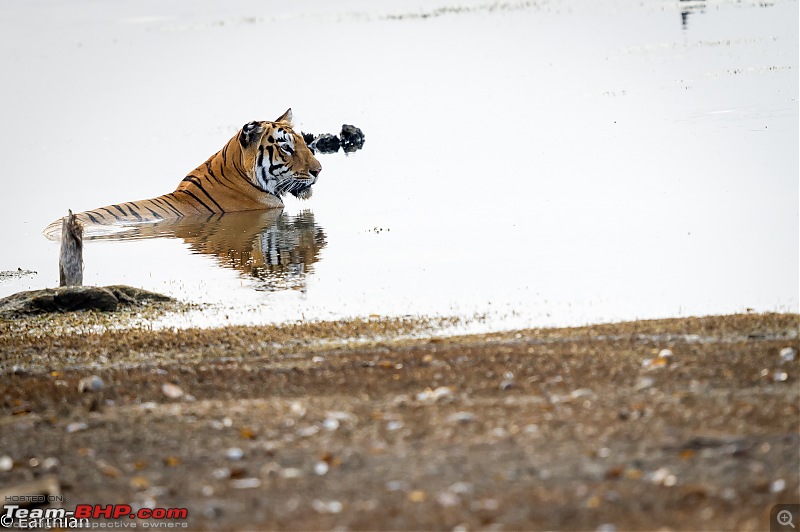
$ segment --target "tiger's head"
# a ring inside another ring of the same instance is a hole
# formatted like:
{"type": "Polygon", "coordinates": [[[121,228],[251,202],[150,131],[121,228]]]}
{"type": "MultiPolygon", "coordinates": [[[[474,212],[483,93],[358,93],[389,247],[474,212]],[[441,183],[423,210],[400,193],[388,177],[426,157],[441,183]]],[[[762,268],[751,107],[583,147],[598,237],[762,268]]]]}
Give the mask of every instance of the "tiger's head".
{"type": "Polygon", "coordinates": [[[290,193],[300,199],[310,198],[312,194],[311,186],[315,184],[321,170],[321,165],[313,155],[302,137],[292,130],[292,112],[290,108],[283,115],[273,122],[265,121],[256,121],[245,124],[239,133],[238,138],[242,149],[243,163],[254,185],[278,197],[290,193]]]}

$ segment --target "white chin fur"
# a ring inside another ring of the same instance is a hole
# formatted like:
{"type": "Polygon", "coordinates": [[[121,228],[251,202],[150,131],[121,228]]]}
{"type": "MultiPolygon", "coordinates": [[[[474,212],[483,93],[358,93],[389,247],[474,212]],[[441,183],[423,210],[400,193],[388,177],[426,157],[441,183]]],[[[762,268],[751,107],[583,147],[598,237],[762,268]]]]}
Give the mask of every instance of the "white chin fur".
{"type": "Polygon", "coordinates": [[[312,197],[313,192],[311,188],[305,188],[297,193],[296,197],[300,199],[304,200],[308,199],[312,197]]]}

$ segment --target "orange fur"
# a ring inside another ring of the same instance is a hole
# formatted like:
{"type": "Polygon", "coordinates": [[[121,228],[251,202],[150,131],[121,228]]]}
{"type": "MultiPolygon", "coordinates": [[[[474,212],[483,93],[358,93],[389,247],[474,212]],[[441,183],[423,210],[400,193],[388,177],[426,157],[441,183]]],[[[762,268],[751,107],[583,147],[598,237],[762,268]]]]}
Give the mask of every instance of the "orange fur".
{"type": "MultiPolygon", "coordinates": [[[[289,193],[301,198],[308,198],[322,166],[313,155],[300,135],[291,130],[291,108],[274,122],[265,121],[248,123],[231,138],[222,149],[187,175],[173,192],[154,198],[111,205],[74,215],[84,226],[151,223],[173,219],[208,216],[220,213],[283,207],[281,195],[289,193]]],[[[49,239],[57,239],[63,221],[59,219],[50,224],[43,232],[49,239]]]]}

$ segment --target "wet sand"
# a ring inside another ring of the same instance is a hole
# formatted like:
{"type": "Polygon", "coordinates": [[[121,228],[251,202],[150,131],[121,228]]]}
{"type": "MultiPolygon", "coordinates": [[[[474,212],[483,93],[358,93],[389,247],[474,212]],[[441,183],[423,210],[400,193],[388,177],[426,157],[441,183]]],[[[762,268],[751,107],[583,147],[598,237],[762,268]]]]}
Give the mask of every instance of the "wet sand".
{"type": "MultiPolygon", "coordinates": [[[[188,508],[191,529],[571,529],[767,529],[770,508],[776,503],[800,501],[798,358],[783,360],[781,349],[800,349],[798,314],[752,314],[714,317],[645,321],[562,329],[540,329],[453,338],[433,338],[427,331],[431,324],[404,320],[378,320],[202,330],[151,331],[141,328],[99,333],[73,332],[77,315],[68,318],[70,326],[43,328],[37,319],[0,322],[2,378],[0,450],[6,470],[0,471],[3,488],[48,475],[56,475],[70,507],[81,503],[188,508]],[[103,380],[101,390],[79,392],[79,382],[94,375],[103,380]]],[[[84,321],[100,320],[97,315],[83,314],[84,321]]]]}

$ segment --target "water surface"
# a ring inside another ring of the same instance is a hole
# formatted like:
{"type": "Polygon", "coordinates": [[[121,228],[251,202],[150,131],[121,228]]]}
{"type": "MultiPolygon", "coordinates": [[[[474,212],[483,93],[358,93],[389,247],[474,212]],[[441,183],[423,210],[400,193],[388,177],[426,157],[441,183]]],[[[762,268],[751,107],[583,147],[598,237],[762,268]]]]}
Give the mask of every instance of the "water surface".
{"type": "Polygon", "coordinates": [[[250,213],[153,228],[86,244],[86,284],[128,283],[205,305],[200,310],[170,320],[169,325],[255,323],[377,315],[454,315],[472,319],[473,327],[492,329],[746,311],[798,311],[798,3],[793,1],[757,2],[476,2],[299,2],[289,5],[244,1],[226,3],[77,1],[67,5],[45,1],[6,3],[0,23],[0,62],[5,73],[0,136],[6,203],[0,213],[0,270],[32,269],[39,273],[0,283],[0,295],[57,284],[57,245],[40,236],[42,228],[70,208],[77,211],[166,193],[250,120],[273,119],[292,106],[299,131],[336,133],[344,122],[362,127],[368,142],[357,154],[319,155],[323,170],[311,201],[288,200],[283,212],[250,213]]]}

